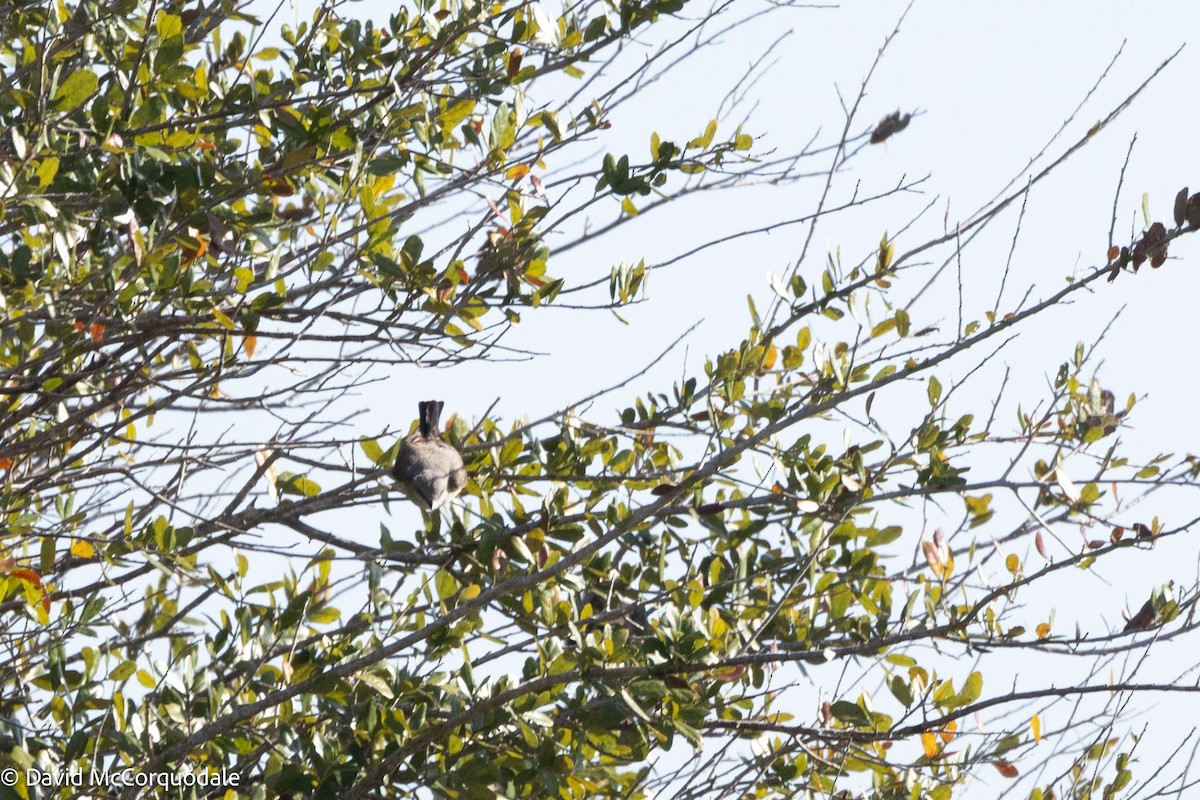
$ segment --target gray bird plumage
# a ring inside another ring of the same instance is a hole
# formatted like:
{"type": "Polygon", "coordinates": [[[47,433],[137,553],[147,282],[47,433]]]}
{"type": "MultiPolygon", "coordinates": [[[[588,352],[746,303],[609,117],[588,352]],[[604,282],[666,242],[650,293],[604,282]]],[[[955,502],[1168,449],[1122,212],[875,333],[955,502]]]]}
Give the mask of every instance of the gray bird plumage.
{"type": "Polygon", "coordinates": [[[440,401],[424,401],[419,403],[419,430],[406,438],[392,468],[392,474],[401,489],[418,505],[428,510],[435,510],[460,492],[466,483],[467,475],[462,457],[455,448],[440,438],[439,419],[444,403],[440,401]]]}

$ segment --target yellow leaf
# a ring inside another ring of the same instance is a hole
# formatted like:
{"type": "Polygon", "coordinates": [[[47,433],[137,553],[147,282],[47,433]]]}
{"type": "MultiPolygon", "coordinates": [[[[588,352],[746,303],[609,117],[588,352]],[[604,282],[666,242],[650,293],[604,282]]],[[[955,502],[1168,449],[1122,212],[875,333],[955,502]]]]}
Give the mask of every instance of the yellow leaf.
{"type": "Polygon", "coordinates": [[[464,588],[460,594],[460,601],[470,601],[477,597],[481,592],[481,587],[477,584],[471,584],[464,588]]]}
{"type": "Polygon", "coordinates": [[[1039,715],[1036,714],[1031,717],[1030,726],[1033,737],[1035,741],[1040,741],[1041,735],[1041,727],[1039,715]]]}
{"type": "Polygon", "coordinates": [[[84,559],[88,559],[93,557],[95,553],[95,549],[91,543],[85,540],[79,539],[72,544],[70,551],[72,555],[84,559]]]}
{"type": "Polygon", "coordinates": [[[505,177],[510,180],[519,180],[529,173],[530,169],[529,165],[525,164],[517,164],[506,171],[505,177]]]}
{"type": "Polygon", "coordinates": [[[951,720],[939,734],[943,742],[948,744],[954,737],[957,727],[957,723],[955,720],[951,720]]]}
{"type": "Polygon", "coordinates": [[[1015,554],[1011,554],[1006,557],[1005,563],[1007,570],[1015,576],[1020,568],[1020,562],[1018,556],[1015,554]]]}
{"type": "Polygon", "coordinates": [[[214,307],[212,313],[217,322],[228,330],[232,330],[236,327],[234,322],[230,317],[214,307]]]}
{"type": "Polygon", "coordinates": [[[1051,631],[1051,626],[1047,623],[1039,623],[1036,628],[1036,632],[1038,639],[1046,639],[1051,631]]]}
{"type": "Polygon", "coordinates": [[[920,734],[921,743],[925,754],[927,758],[934,758],[940,749],[934,734],[930,732],[925,732],[920,734]]]}

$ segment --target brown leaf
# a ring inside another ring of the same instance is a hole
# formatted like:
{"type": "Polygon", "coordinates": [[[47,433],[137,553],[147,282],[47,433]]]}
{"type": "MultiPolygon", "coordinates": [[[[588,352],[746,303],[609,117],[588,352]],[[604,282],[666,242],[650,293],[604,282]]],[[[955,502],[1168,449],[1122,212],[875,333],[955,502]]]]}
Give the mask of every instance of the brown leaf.
{"type": "Polygon", "coordinates": [[[676,491],[678,487],[676,485],[668,483],[664,483],[656,486],[650,490],[652,495],[657,496],[664,496],[676,491]]]}
{"type": "Polygon", "coordinates": [[[546,199],[546,194],[544,190],[544,186],[540,178],[536,175],[530,175],[529,178],[537,196],[543,199],[546,199]]]}
{"type": "Polygon", "coordinates": [[[1146,259],[1146,248],[1144,239],[1139,239],[1134,245],[1131,254],[1131,261],[1135,272],[1139,269],[1141,265],[1146,259]]]}
{"type": "Polygon", "coordinates": [[[710,515],[720,513],[724,507],[722,503],[708,503],[698,506],[696,510],[699,515],[710,515]]]}
{"type": "Polygon", "coordinates": [[[1043,534],[1039,531],[1035,536],[1035,545],[1038,552],[1044,558],[1049,559],[1044,542],[1043,534]]]}
{"type": "Polygon", "coordinates": [[[1160,222],[1154,222],[1146,233],[1144,239],[1152,268],[1158,268],[1164,263],[1167,257],[1169,241],[1165,226],[1160,222]]]}
{"type": "Polygon", "coordinates": [[[509,55],[507,66],[507,78],[509,82],[513,81],[520,71],[523,54],[522,48],[516,47],[509,55]]]}
{"type": "Polygon", "coordinates": [[[503,573],[509,561],[509,557],[504,549],[500,547],[496,547],[493,552],[491,561],[491,565],[493,573],[498,575],[503,573]]]}
{"type": "Polygon", "coordinates": [[[999,759],[992,764],[1002,776],[1013,780],[1019,776],[1019,771],[1016,766],[1004,759],[999,759]]]}
{"type": "Polygon", "coordinates": [[[1188,188],[1184,187],[1177,194],[1174,201],[1174,220],[1176,227],[1182,227],[1186,219],[1186,210],[1188,199],[1188,188]]]}
{"type": "Polygon", "coordinates": [[[1185,217],[1189,225],[1193,228],[1200,228],[1200,191],[1189,198],[1185,211],[1185,217]]]}

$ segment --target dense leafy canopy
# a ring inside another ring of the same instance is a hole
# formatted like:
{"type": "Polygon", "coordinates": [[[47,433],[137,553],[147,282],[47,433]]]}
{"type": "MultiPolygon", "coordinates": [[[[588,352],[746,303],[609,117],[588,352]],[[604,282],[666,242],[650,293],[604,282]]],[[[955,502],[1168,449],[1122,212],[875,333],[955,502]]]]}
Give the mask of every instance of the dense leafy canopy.
{"type": "MultiPolygon", "coordinates": [[[[416,2],[373,22],[347,17],[331,2],[298,27],[275,25],[271,7],[87,0],[0,6],[0,729],[0,766],[21,769],[16,797],[50,796],[24,779],[29,769],[239,774],[250,796],[631,797],[655,796],[952,798],[973,780],[1016,780],[1024,763],[1062,763],[1019,796],[1111,797],[1130,782],[1129,747],[1105,712],[1046,730],[1035,703],[1114,690],[1103,682],[1049,681],[1016,694],[990,669],[1007,652],[1086,657],[1174,620],[1194,597],[1164,585],[1121,634],[1075,634],[1016,604],[1022,592],[1179,533],[1136,502],[1164,484],[1194,485],[1198,467],[1187,457],[1134,461],[1117,435],[1134,409],[1093,378],[1093,349],[1069,341],[1049,394],[1026,402],[1016,424],[962,409],[938,376],[949,359],[979,361],[1029,319],[1123,270],[1165,260],[1168,242],[1198,226],[1185,189],[1172,227],[1146,219],[1146,233],[1053,295],[954,322],[913,319],[901,280],[1013,206],[1013,194],[962,229],[905,250],[887,235],[858,263],[804,261],[704,371],[635,400],[614,419],[573,409],[530,423],[453,419],[446,437],[463,451],[471,477],[462,501],[412,536],[388,528],[396,434],[350,425],[381,371],[505,358],[504,333],[524,315],[595,286],[556,277],[554,256],[619,229],[646,209],[752,176],[781,182],[799,178],[779,165],[832,154],[831,176],[865,145],[901,134],[912,116],[896,114],[800,154],[755,154],[750,134],[721,121],[676,142],[654,135],[648,157],[605,151],[609,116],[712,10],[675,0],[567,4],[416,2]],[[622,43],[662,27],[650,58],[621,59],[622,43]],[[378,544],[341,532],[364,515],[384,522],[378,544]],[[580,224],[589,210],[615,221],[593,230],[580,224]],[[1048,540],[1083,526],[1083,546],[1048,540]],[[667,748],[682,772],[650,765],[667,748]],[[983,716],[989,724],[966,742],[963,727],[983,716]],[[931,504],[955,523],[926,526],[931,504]]],[[[645,301],[646,264],[614,263],[600,310],[645,301]]]]}

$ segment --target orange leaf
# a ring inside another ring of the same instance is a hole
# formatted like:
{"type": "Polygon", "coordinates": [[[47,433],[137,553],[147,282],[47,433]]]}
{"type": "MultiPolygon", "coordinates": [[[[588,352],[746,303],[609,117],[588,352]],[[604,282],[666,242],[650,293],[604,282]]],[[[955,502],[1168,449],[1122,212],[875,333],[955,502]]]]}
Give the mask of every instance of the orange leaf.
{"type": "Polygon", "coordinates": [[[773,345],[771,345],[764,356],[760,369],[760,371],[767,371],[772,369],[776,363],[778,355],[778,349],[773,345]]]}
{"type": "Polygon", "coordinates": [[[943,742],[948,744],[954,737],[957,726],[957,721],[951,720],[939,734],[943,742]]]}
{"type": "Polygon", "coordinates": [[[506,171],[505,176],[507,179],[514,180],[519,180],[529,173],[530,169],[529,165],[525,164],[517,164],[506,171]]]}
{"type": "Polygon", "coordinates": [[[1019,776],[1019,770],[1010,762],[1002,759],[991,763],[1001,775],[1007,778],[1013,779],[1019,776]]]}
{"type": "Polygon", "coordinates": [[[105,332],[105,326],[100,323],[93,323],[90,328],[90,337],[93,342],[98,342],[102,339],[105,332]]]}
{"type": "Polygon", "coordinates": [[[196,144],[199,149],[206,150],[213,150],[217,147],[212,143],[205,140],[198,140],[196,144]]]}
{"type": "Polygon", "coordinates": [[[257,336],[250,335],[243,338],[243,345],[246,353],[249,358],[253,358],[255,353],[257,342],[257,336]]]}
{"type": "Polygon", "coordinates": [[[38,588],[42,588],[43,584],[39,573],[33,570],[25,568],[12,569],[10,575],[15,578],[38,588]]]}
{"type": "Polygon", "coordinates": [[[1051,631],[1051,626],[1047,623],[1041,623],[1036,626],[1036,632],[1038,639],[1046,639],[1051,631]]]}
{"type": "Polygon", "coordinates": [[[1109,248],[1107,252],[1107,258],[1110,262],[1118,258],[1120,251],[1119,247],[1114,245],[1109,248]]]}
{"type": "Polygon", "coordinates": [[[6,470],[12,468],[13,462],[10,458],[6,457],[0,457],[0,469],[6,470]]]}

